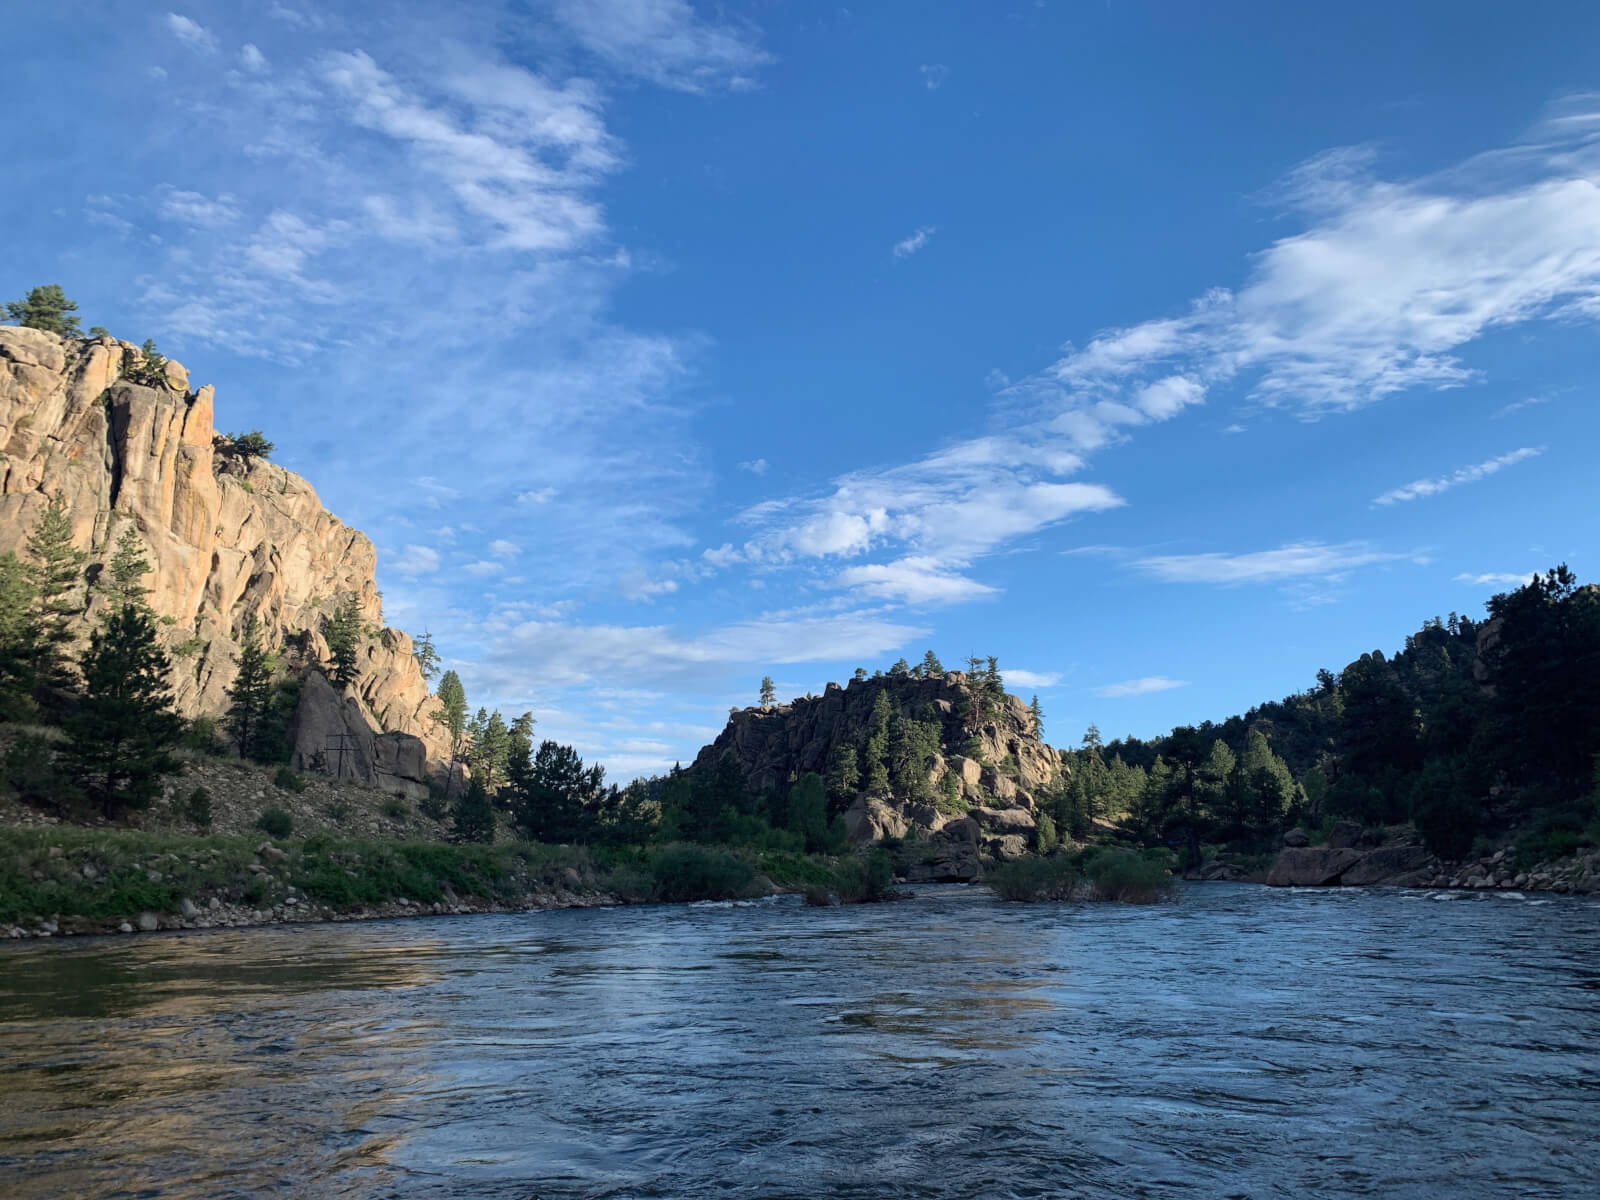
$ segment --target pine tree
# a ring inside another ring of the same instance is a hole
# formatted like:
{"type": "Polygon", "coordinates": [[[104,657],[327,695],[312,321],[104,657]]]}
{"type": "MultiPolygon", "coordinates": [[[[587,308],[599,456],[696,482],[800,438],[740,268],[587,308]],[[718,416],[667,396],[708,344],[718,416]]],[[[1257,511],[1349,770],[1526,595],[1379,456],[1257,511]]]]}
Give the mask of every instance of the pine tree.
{"type": "Polygon", "coordinates": [[[456,765],[461,761],[466,738],[468,703],[464,688],[455,670],[447,670],[441,677],[435,695],[438,705],[431,716],[432,721],[443,729],[449,741],[451,767],[447,785],[447,792],[454,782],[456,765]]]}
{"type": "Polygon", "coordinates": [[[944,675],[944,668],[932,649],[928,649],[921,663],[923,676],[931,678],[944,675]]]}
{"type": "Polygon", "coordinates": [[[271,710],[274,696],[273,681],[274,665],[272,655],[263,647],[258,620],[252,615],[248,620],[242,634],[239,653],[234,659],[238,669],[233,683],[228,690],[229,706],[227,717],[228,726],[238,746],[242,758],[258,757],[264,724],[271,710]]]}
{"type": "Polygon", "coordinates": [[[27,543],[30,578],[34,593],[34,615],[39,634],[34,672],[36,684],[70,689],[73,682],[73,671],[65,652],[74,639],[72,621],[82,608],[75,594],[88,554],[75,548],[71,523],[64,496],[58,491],[50,500],[40,521],[27,543]]]}
{"type": "Polygon", "coordinates": [[[155,624],[150,614],[131,604],[115,610],[91,635],[90,644],[79,661],[85,688],[78,708],[65,723],[68,740],[61,759],[68,772],[109,817],[128,809],[147,807],[160,791],[162,777],[180,771],[182,765],[172,756],[184,724],[173,708],[167,681],[169,662],[157,641],[155,624]]]}
{"type": "Polygon", "coordinates": [[[1032,721],[1032,731],[1036,737],[1042,736],[1042,726],[1043,716],[1042,707],[1038,695],[1034,693],[1029,706],[1029,710],[1032,721]]]}
{"type": "Polygon", "coordinates": [[[865,668],[861,667],[856,667],[851,679],[858,681],[863,681],[867,679],[867,672],[865,668]]]}
{"type": "Polygon", "coordinates": [[[413,656],[425,681],[431,681],[438,674],[440,658],[436,651],[432,634],[427,631],[414,641],[413,656]]]}
{"type": "Polygon", "coordinates": [[[501,785],[506,779],[510,748],[510,731],[499,711],[495,709],[483,723],[478,741],[473,748],[473,770],[475,775],[481,776],[485,790],[492,796],[497,793],[501,785]]]}
{"type": "Polygon", "coordinates": [[[830,759],[827,780],[827,791],[836,797],[842,798],[853,796],[859,784],[860,776],[855,748],[846,744],[840,744],[835,746],[830,759]]]}
{"type": "Polygon", "coordinates": [[[533,735],[536,722],[531,712],[525,712],[511,722],[507,737],[507,760],[519,755],[531,756],[534,744],[533,735]]]}
{"type": "Polygon", "coordinates": [[[452,821],[454,840],[463,843],[493,843],[495,828],[495,818],[488,794],[482,782],[475,777],[471,780],[467,789],[456,805],[452,813],[452,821]]]}
{"type": "Polygon", "coordinates": [[[338,606],[326,625],[325,634],[330,656],[329,669],[331,680],[341,689],[350,687],[358,677],[359,649],[362,633],[361,612],[354,596],[349,596],[338,606]]]}
{"type": "Polygon", "coordinates": [[[142,577],[152,569],[144,553],[144,544],[135,526],[129,523],[118,538],[104,585],[116,604],[132,604],[144,606],[150,590],[142,584],[142,577]]]}
{"type": "Polygon", "coordinates": [[[893,663],[889,673],[893,676],[905,676],[909,674],[910,668],[906,659],[902,656],[893,663]]]}
{"type": "Polygon", "coordinates": [[[774,682],[770,676],[764,676],[761,681],[760,688],[760,707],[764,709],[772,708],[776,701],[776,695],[774,682]]]}
{"type": "Polygon", "coordinates": [[[887,760],[889,727],[893,706],[886,691],[879,691],[874,703],[865,751],[866,781],[866,791],[881,795],[888,793],[890,784],[887,760]]]}
{"type": "Polygon", "coordinates": [[[23,721],[33,716],[34,665],[39,655],[39,634],[34,611],[34,589],[28,569],[11,552],[0,557],[0,721],[23,721]]]}
{"type": "Polygon", "coordinates": [[[59,283],[34,287],[23,300],[5,303],[6,319],[18,321],[20,325],[49,331],[64,337],[81,337],[78,317],[74,315],[78,307],[76,303],[68,299],[59,283]]]}

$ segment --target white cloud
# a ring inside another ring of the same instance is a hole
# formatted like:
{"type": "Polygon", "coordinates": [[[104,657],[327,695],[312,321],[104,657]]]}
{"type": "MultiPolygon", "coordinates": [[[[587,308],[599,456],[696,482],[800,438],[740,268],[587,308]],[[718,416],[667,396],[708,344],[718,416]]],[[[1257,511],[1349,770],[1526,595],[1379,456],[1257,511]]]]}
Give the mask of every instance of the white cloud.
{"type": "Polygon", "coordinates": [[[464,573],[479,577],[488,577],[502,573],[505,569],[504,563],[486,560],[479,560],[465,565],[460,568],[464,573]]]}
{"type": "Polygon", "coordinates": [[[1355,409],[1408,387],[1455,388],[1478,377],[1457,352],[1489,330],[1551,317],[1588,321],[1600,316],[1600,142],[1590,139],[1600,95],[1569,100],[1524,143],[1429,177],[1401,182],[1378,178],[1369,153],[1339,152],[1321,156],[1295,172],[1277,194],[1305,222],[1302,231],[1281,238],[1256,255],[1242,287],[1209,291],[1185,314],[1106,331],[1014,389],[1014,401],[1076,417],[1078,426],[1108,434],[1119,422],[1093,410],[1098,402],[1129,403],[1151,374],[1182,374],[1207,387],[1241,378],[1258,404],[1293,408],[1306,418],[1355,409]]]}
{"type": "Polygon", "coordinates": [[[197,192],[183,190],[167,185],[158,191],[158,211],[163,217],[191,225],[209,228],[217,228],[236,222],[241,214],[237,199],[224,192],[213,199],[197,192]]]}
{"type": "Polygon", "coordinates": [[[581,191],[620,164],[598,112],[598,93],[581,79],[557,86],[523,69],[482,64],[475,72],[445,75],[438,81],[445,90],[474,106],[475,120],[468,126],[451,107],[430,104],[360,51],[329,54],[322,62],[322,79],[350,104],[353,121],[407,145],[421,167],[447,186],[466,213],[496,229],[501,246],[516,251],[570,251],[602,231],[602,211],[581,191]]]}
{"type": "Polygon", "coordinates": [[[389,566],[400,575],[410,577],[434,573],[439,569],[441,562],[439,553],[430,547],[418,545],[406,545],[401,555],[397,556],[389,566]]]}
{"type": "Polygon", "coordinates": [[[950,572],[934,558],[908,557],[891,563],[854,566],[840,571],[833,579],[837,586],[854,589],[868,596],[918,605],[958,603],[993,594],[995,589],[972,579],[950,572]]]}
{"type": "Polygon", "coordinates": [[[766,459],[761,458],[739,462],[737,465],[739,469],[758,476],[763,475],[768,471],[769,465],[766,459]]]}
{"type": "Polygon", "coordinates": [[[1507,404],[1492,415],[1494,419],[1500,419],[1527,408],[1547,404],[1553,398],[1548,396],[1535,396],[1507,404]]]}
{"type": "Polygon", "coordinates": [[[927,90],[932,91],[936,90],[945,83],[949,75],[949,68],[942,64],[922,64],[918,69],[927,90]]]}
{"type": "Polygon", "coordinates": [[[533,506],[546,504],[558,494],[553,487],[545,487],[539,489],[519,492],[516,497],[516,503],[520,505],[533,506]]]}
{"type": "Polygon", "coordinates": [[[320,29],[324,22],[318,15],[290,8],[275,0],[267,10],[268,16],[292,27],[302,29],[320,29]]]}
{"type": "Polygon", "coordinates": [[[686,0],[551,0],[554,13],[584,47],[619,70],[669,88],[698,93],[723,88],[738,90],[752,86],[752,73],[773,59],[754,42],[754,32],[729,24],[713,24],[702,21],[686,0]]]}
{"type": "Polygon", "coordinates": [[[583,625],[543,621],[525,622],[493,645],[489,662],[512,678],[526,672],[528,663],[537,663],[542,680],[550,686],[575,686],[597,681],[625,681],[629,687],[681,684],[686,677],[702,676],[707,668],[870,659],[928,637],[926,628],[889,621],[873,613],[852,611],[818,616],[765,616],[721,626],[692,635],[664,626],[583,625]]]}
{"type": "Polygon", "coordinates": [[[1459,574],[1454,577],[1454,582],[1483,586],[1495,586],[1518,587],[1527,583],[1536,576],[1538,572],[1510,573],[1491,573],[1478,574],[1466,573],[1459,574]]]}
{"type": "Polygon", "coordinates": [[[517,544],[505,539],[497,539],[489,542],[488,549],[491,554],[498,558],[513,558],[521,553],[521,547],[517,544]]]}
{"type": "Polygon", "coordinates": [[[1003,672],[1003,677],[1007,686],[1012,684],[1029,688],[1051,688],[1060,682],[1061,674],[1054,672],[1035,672],[1023,669],[1007,668],[1003,672]]]}
{"type": "Polygon", "coordinates": [[[916,253],[926,246],[928,242],[937,230],[935,226],[923,226],[895,244],[892,249],[893,256],[897,259],[908,257],[916,253]]]}
{"type": "Polygon", "coordinates": [[[1377,551],[1362,541],[1330,545],[1319,542],[1293,543],[1273,550],[1233,555],[1218,553],[1154,556],[1136,560],[1135,567],[1163,582],[1231,585],[1251,583],[1278,582],[1313,577],[1330,577],[1361,566],[1404,560],[1418,561],[1417,556],[1377,551]]]}
{"type": "Polygon", "coordinates": [[[260,74],[266,72],[270,67],[264,54],[253,43],[245,43],[240,52],[240,58],[241,66],[247,71],[253,74],[260,74]]]}
{"type": "Polygon", "coordinates": [[[620,590],[627,599],[638,601],[649,602],[658,596],[676,593],[680,587],[678,581],[672,578],[653,580],[640,573],[633,573],[620,580],[620,590]]]}
{"type": "Polygon", "coordinates": [[[1458,486],[1483,480],[1507,467],[1538,456],[1544,449],[1525,447],[1478,464],[1461,468],[1447,476],[1417,480],[1384,493],[1373,500],[1374,506],[1386,506],[1439,494],[1458,486]]]}
{"type": "Polygon", "coordinates": [[[1140,696],[1188,686],[1187,681],[1175,680],[1162,676],[1156,676],[1129,680],[1096,688],[1093,694],[1103,698],[1123,698],[1140,696]]]}
{"type": "Polygon", "coordinates": [[[168,11],[164,20],[169,31],[182,42],[202,52],[215,53],[219,47],[216,37],[208,29],[186,16],[168,11]]]}

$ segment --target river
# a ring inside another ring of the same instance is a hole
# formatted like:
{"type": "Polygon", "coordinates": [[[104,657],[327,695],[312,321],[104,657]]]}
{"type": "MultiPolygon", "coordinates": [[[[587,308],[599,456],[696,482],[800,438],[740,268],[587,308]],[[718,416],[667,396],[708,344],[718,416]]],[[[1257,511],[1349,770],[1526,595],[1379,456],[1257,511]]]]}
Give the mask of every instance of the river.
{"type": "Polygon", "coordinates": [[[1600,1183],[1600,902],[1573,898],[1392,891],[1293,891],[1214,883],[1186,886],[1178,903],[1153,907],[1001,905],[980,888],[924,888],[908,903],[810,910],[791,897],[748,904],[579,910],[66,941],[0,948],[0,1193],[8,1197],[799,1197],[1594,1197],[1600,1183]]]}

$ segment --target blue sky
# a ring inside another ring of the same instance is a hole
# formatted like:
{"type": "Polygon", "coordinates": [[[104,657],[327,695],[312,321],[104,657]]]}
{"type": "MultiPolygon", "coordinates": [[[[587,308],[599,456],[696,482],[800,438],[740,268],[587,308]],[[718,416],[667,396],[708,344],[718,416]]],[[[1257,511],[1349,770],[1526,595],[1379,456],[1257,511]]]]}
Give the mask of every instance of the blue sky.
{"type": "Polygon", "coordinates": [[[627,777],[689,758],[768,672],[789,695],[934,647],[948,665],[971,653],[997,654],[1015,692],[1040,694],[1050,740],[1073,745],[1086,725],[1146,735],[1285,694],[1451,609],[1471,612],[1514,577],[1562,560],[1594,579],[1600,233],[1600,15],[1592,5],[1283,5],[814,3],[562,0],[462,4],[25,3],[8,10],[4,291],[60,281],[92,324],[159,345],[217,388],[219,426],[263,429],[334,511],[375,539],[390,623],[433,633],[474,703],[535,712],[542,729],[627,777]]]}

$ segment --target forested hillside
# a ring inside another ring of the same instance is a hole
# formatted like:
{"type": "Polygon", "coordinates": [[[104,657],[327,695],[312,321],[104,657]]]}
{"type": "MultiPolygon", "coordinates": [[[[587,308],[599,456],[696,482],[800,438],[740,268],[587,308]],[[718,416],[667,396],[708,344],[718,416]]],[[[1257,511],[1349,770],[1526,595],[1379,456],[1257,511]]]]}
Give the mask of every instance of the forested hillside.
{"type": "Polygon", "coordinates": [[[1122,738],[1103,745],[1093,728],[1073,757],[1075,786],[1062,796],[1058,819],[1069,829],[1084,830],[1094,818],[1114,817],[1135,837],[1198,849],[1205,842],[1247,851],[1266,851],[1288,825],[1347,819],[1370,825],[1414,821],[1428,846],[1445,858],[1462,858],[1479,838],[1518,830],[1557,851],[1595,842],[1597,758],[1600,753],[1600,587],[1580,584],[1564,564],[1488,601],[1484,620],[1458,615],[1430,619],[1391,656],[1374,649],[1336,673],[1321,670],[1311,688],[1222,721],[1177,728],[1163,738],[1122,738]]]}

